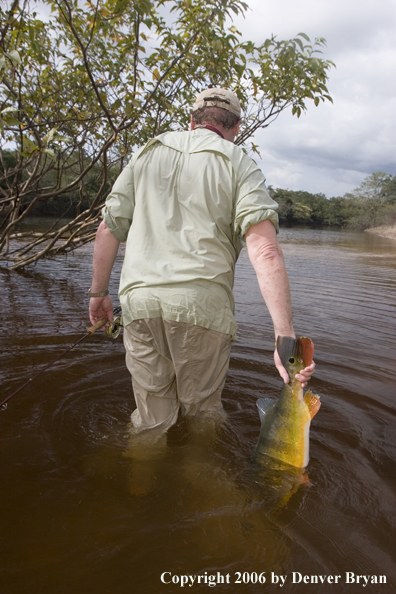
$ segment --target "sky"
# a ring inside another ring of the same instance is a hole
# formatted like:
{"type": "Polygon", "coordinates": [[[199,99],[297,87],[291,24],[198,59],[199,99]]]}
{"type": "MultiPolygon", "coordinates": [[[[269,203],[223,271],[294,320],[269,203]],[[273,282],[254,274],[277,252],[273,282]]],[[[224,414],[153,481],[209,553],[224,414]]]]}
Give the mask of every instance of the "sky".
{"type": "Polygon", "coordinates": [[[261,160],[255,158],[265,174],[268,185],[285,189],[322,193],[328,197],[341,196],[359,186],[364,178],[378,171],[396,175],[396,0],[282,0],[244,0],[250,7],[244,18],[235,19],[234,23],[243,34],[243,38],[260,43],[273,34],[279,39],[289,39],[304,31],[310,38],[324,37],[327,43],[322,57],[334,61],[337,68],[332,68],[327,86],[335,104],[326,101],[315,107],[312,101],[307,101],[308,109],[299,119],[288,111],[283,113],[267,128],[257,132],[253,140],[259,145],[261,160]]]}

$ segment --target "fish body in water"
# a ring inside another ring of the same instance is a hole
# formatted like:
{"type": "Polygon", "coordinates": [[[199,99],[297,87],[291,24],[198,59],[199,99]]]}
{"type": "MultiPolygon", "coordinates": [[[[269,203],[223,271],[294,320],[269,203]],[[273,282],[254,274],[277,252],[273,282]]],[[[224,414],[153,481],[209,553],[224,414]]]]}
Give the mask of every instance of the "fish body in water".
{"type": "Polygon", "coordinates": [[[303,468],[307,466],[309,459],[309,430],[311,420],[320,408],[320,399],[309,390],[304,394],[301,384],[294,376],[311,363],[313,359],[314,346],[310,338],[302,337],[296,339],[289,337],[277,337],[277,349],[283,365],[289,373],[290,382],[284,385],[279,399],[262,398],[257,401],[261,422],[261,428],[259,440],[256,448],[259,453],[267,455],[298,468],[303,468]]]}

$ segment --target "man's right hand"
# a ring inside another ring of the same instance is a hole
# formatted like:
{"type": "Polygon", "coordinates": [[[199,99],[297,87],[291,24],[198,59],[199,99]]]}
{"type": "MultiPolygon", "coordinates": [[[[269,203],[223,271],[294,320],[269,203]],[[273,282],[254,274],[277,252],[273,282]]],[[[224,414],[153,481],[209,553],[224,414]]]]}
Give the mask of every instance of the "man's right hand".
{"type": "Polygon", "coordinates": [[[113,304],[110,295],[103,297],[94,297],[90,299],[89,306],[89,314],[90,320],[93,325],[106,316],[110,322],[113,322],[113,304]]]}
{"type": "MultiPolygon", "coordinates": [[[[113,236],[103,220],[99,226],[97,232],[94,246],[93,261],[93,273],[90,291],[94,293],[102,292],[104,288],[109,286],[109,281],[111,272],[117,253],[120,242],[113,236]]],[[[113,305],[110,295],[103,297],[91,297],[89,305],[89,315],[91,323],[94,324],[106,316],[111,323],[113,320],[113,305]]]]}

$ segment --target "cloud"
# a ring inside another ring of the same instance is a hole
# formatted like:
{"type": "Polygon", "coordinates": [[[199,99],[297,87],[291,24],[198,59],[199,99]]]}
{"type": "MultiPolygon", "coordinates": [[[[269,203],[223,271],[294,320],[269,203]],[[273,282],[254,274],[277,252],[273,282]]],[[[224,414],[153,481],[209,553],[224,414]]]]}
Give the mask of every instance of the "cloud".
{"type": "Polygon", "coordinates": [[[396,125],[396,52],[394,41],[396,34],[396,0],[382,0],[376,3],[366,0],[301,0],[297,3],[291,0],[248,0],[250,8],[244,21],[239,20],[237,24],[244,37],[260,42],[274,33],[280,39],[291,38],[302,30],[312,38],[324,37],[328,40],[323,57],[333,60],[337,67],[330,72],[329,89],[335,104],[322,104],[317,108],[309,101],[307,113],[298,119],[285,112],[268,129],[259,131],[254,139],[259,145],[262,158],[261,165],[266,175],[268,183],[275,186],[324,193],[329,196],[340,195],[357,187],[364,177],[378,170],[396,175],[396,140],[394,132],[396,125]]]}

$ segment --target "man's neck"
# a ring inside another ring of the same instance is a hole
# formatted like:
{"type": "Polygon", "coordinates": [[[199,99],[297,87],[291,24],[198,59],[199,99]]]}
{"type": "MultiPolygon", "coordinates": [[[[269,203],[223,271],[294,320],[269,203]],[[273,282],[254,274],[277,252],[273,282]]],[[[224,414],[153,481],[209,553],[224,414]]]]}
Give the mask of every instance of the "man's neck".
{"type": "Polygon", "coordinates": [[[195,129],[200,128],[205,128],[210,130],[214,132],[220,136],[223,140],[225,138],[222,132],[216,127],[209,124],[199,124],[195,126],[195,129]]]}
{"type": "Polygon", "coordinates": [[[225,139],[233,143],[238,132],[239,125],[237,128],[227,129],[220,125],[213,126],[210,124],[202,123],[204,124],[195,124],[193,121],[191,124],[191,131],[199,127],[204,127],[208,129],[211,129],[217,133],[225,139]],[[210,128],[206,127],[210,126],[210,128]]]}

